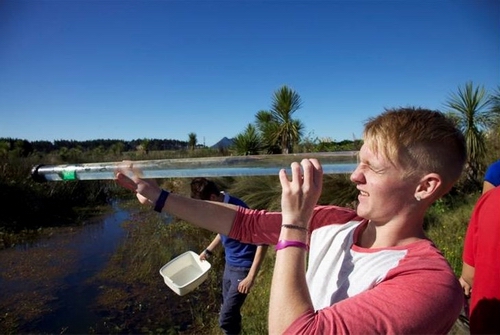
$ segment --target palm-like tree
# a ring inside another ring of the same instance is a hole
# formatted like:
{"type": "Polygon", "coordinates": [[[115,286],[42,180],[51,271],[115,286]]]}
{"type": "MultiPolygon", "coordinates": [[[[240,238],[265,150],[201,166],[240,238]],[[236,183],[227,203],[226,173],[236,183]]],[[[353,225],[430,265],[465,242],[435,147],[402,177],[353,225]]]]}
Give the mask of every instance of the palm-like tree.
{"type": "Polygon", "coordinates": [[[251,124],[248,124],[244,132],[239,134],[235,137],[233,141],[233,145],[238,155],[254,155],[258,154],[262,147],[261,138],[255,126],[251,124]]]}
{"type": "Polygon", "coordinates": [[[255,115],[257,128],[259,129],[260,134],[262,141],[262,147],[266,150],[268,154],[277,154],[282,152],[279,142],[278,143],[276,135],[278,132],[278,124],[274,119],[271,112],[266,110],[261,110],[255,115]]]}
{"type": "Polygon", "coordinates": [[[299,143],[304,127],[302,122],[293,118],[293,114],[302,107],[302,101],[299,94],[286,85],[274,92],[270,111],[259,111],[256,116],[258,126],[268,147],[279,146],[282,153],[285,154],[291,153],[293,149],[293,144],[299,143]]]}
{"type": "Polygon", "coordinates": [[[479,173],[483,168],[483,161],[486,151],[484,131],[490,127],[494,121],[494,115],[489,108],[491,101],[488,97],[483,86],[474,87],[473,82],[467,82],[463,88],[459,86],[457,94],[453,93],[449,98],[445,106],[449,108],[449,113],[453,118],[464,135],[466,141],[467,151],[467,169],[469,180],[480,185],[479,173]]]}
{"type": "Polygon", "coordinates": [[[195,148],[197,144],[197,137],[196,133],[192,132],[188,134],[188,144],[189,148],[193,151],[195,148]]]}

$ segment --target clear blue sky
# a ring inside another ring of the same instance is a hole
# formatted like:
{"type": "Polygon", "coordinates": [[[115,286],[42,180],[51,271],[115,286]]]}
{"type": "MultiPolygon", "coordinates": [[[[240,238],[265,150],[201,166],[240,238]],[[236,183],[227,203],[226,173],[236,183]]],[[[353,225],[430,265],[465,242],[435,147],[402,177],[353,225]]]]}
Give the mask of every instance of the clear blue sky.
{"type": "Polygon", "coordinates": [[[274,1],[240,0],[213,1],[125,0],[2,0],[0,5],[0,136],[31,140],[54,140],[131,139],[150,138],[187,140],[190,132],[196,133],[200,144],[212,145],[224,136],[232,137],[243,131],[259,110],[270,108],[272,93],[285,84],[299,93],[304,105],[294,116],[304,122],[306,135],[337,140],[360,138],[364,120],[378,114],[386,107],[417,106],[442,110],[448,97],[469,80],[491,91],[500,85],[500,1],[471,0],[313,1],[278,0],[274,1]]]}

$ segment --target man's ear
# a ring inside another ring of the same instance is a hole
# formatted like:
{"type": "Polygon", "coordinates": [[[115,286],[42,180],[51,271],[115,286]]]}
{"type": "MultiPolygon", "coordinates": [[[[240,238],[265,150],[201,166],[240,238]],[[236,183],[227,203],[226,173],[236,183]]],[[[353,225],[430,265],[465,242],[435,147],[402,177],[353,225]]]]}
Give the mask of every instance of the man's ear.
{"type": "Polygon", "coordinates": [[[430,198],[435,199],[440,192],[442,185],[442,180],[440,175],[435,173],[431,173],[422,177],[417,187],[414,195],[417,200],[420,201],[420,199],[428,199],[430,198]]]}
{"type": "Polygon", "coordinates": [[[213,194],[211,194],[209,200],[212,201],[218,201],[219,199],[219,195],[213,194]]]}

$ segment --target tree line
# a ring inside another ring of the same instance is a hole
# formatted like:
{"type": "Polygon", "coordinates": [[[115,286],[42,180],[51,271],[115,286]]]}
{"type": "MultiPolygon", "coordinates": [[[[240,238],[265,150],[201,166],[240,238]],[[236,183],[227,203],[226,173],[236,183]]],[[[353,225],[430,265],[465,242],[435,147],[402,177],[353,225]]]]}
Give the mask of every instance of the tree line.
{"type": "Polygon", "coordinates": [[[29,141],[24,139],[10,138],[0,138],[0,158],[9,155],[19,157],[26,157],[36,154],[43,155],[58,152],[78,151],[83,152],[95,151],[103,153],[108,152],[116,154],[120,154],[127,151],[135,151],[137,150],[146,152],[151,151],[176,150],[186,149],[188,145],[187,141],[176,140],[172,139],[138,139],[132,140],[104,139],[88,140],[84,141],[68,140],[40,141],[29,141]]]}

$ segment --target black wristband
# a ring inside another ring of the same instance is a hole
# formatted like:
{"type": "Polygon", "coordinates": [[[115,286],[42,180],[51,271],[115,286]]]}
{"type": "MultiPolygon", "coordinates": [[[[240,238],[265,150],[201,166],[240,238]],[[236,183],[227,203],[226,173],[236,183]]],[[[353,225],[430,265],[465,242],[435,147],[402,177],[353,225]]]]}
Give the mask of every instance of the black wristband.
{"type": "Polygon", "coordinates": [[[213,254],[213,252],[208,249],[205,249],[204,251],[207,255],[212,256],[213,254]]]}
{"type": "Polygon", "coordinates": [[[162,189],[159,197],[156,202],[154,209],[157,212],[161,213],[167,199],[170,193],[167,191],[163,189],[162,189]]]}

